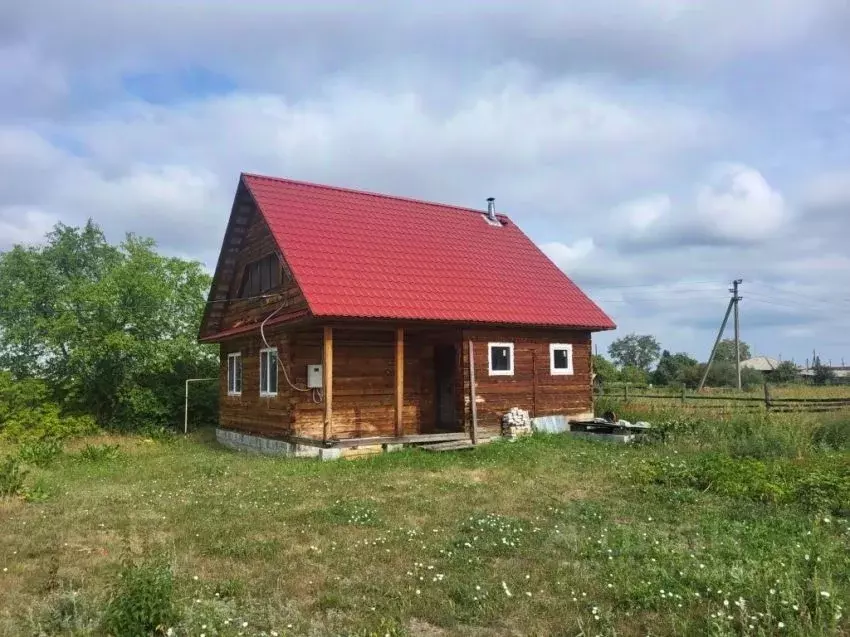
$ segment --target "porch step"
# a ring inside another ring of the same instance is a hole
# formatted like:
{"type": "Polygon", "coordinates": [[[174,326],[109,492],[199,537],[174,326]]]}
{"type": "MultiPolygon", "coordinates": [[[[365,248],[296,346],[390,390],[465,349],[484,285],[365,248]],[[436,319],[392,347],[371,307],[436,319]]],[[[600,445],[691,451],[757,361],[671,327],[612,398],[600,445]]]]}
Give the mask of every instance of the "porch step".
{"type": "Polygon", "coordinates": [[[452,451],[461,450],[472,449],[478,446],[467,440],[463,440],[459,441],[453,441],[431,444],[424,444],[420,445],[423,450],[434,452],[452,451]]]}

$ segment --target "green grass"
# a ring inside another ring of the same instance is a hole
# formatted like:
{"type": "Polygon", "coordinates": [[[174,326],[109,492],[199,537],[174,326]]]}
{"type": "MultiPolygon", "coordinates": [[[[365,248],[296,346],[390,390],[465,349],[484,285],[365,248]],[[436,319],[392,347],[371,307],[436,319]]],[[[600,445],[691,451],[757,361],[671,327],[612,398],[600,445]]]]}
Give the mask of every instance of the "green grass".
{"type": "MultiPolygon", "coordinates": [[[[39,497],[0,497],[0,635],[55,634],[98,635],[144,608],[168,621],[175,635],[515,635],[850,634],[846,603],[850,598],[850,520],[830,489],[850,477],[850,451],[814,445],[815,422],[801,434],[789,433],[790,421],[765,419],[754,423],[720,424],[708,435],[672,425],[667,442],[623,447],[552,436],[488,445],[471,452],[430,454],[417,450],[331,463],[250,456],[223,450],[205,432],[174,441],[133,437],[91,438],[74,442],[43,466],[28,465],[23,491],[39,497]],[[808,503],[793,495],[811,475],[827,495],[808,503]],[[750,439],[757,453],[733,451],[750,439]],[[769,498],[777,483],[791,496],[769,498]],[[736,489],[738,471],[748,488],[736,489]]],[[[18,450],[0,446],[0,457],[18,450]]]]}

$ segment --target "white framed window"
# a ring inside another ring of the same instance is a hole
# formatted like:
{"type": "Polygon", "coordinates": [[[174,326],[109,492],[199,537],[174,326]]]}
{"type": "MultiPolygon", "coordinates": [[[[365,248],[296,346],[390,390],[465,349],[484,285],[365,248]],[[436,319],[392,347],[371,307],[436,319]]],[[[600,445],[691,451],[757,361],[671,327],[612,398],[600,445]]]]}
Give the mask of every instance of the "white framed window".
{"type": "Polygon", "coordinates": [[[241,353],[232,353],[228,354],[227,385],[227,391],[229,396],[239,396],[242,392],[242,360],[241,353]]]}
{"type": "Polygon", "coordinates": [[[488,363],[489,375],[494,376],[500,375],[505,376],[511,376],[514,372],[514,343],[488,343],[488,363]]]}
{"type": "Polygon", "coordinates": [[[276,348],[260,349],[260,396],[276,396],[278,392],[278,353],[276,348]]]}
{"type": "Polygon", "coordinates": [[[550,346],[550,371],[551,375],[574,375],[573,360],[573,349],[571,344],[566,344],[552,343],[550,346]]]}

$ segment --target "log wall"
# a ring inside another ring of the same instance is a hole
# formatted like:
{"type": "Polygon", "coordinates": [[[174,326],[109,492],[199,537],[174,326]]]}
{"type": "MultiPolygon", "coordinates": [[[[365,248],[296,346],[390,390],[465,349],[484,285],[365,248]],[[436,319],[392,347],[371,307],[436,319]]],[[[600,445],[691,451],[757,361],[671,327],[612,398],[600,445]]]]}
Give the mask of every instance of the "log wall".
{"type": "MultiPolygon", "coordinates": [[[[406,330],[402,436],[435,432],[435,408],[434,348],[437,343],[454,343],[459,354],[456,389],[458,429],[471,427],[469,380],[468,339],[474,343],[478,428],[484,436],[500,433],[501,416],[512,407],[527,409],[533,416],[582,414],[592,411],[590,365],[591,346],[590,333],[571,330],[494,329],[486,330],[406,330]],[[512,342],[514,346],[514,374],[510,376],[489,376],[488,342],[512,342]],[[572,343],[574,375],[551,375],[548,349],[551,343],[572,343]]],[[[333,415],[330,439],[395,435],[395,334],[394,329],[333,328],[333,415]]],[[[291,390],[279,368],[278,396],[269,398],[259,396],[259,351],[262,346],[258,332],[225,341],[221,347],[220,407],[222,427],[268,436],[292,435],[322,439],[324,406],[314,401],[314,393],[291,390]],[[243,391],[241,397],[227,397],[227,353],[241,350],[243,365],[243,391]]],[[[267,339],[277,350],[295,385],[306,388],[307,365],[322,363],[322,327],[285,330],[279,327],[268,330],[267,339]]]]}
{"type": "MultiPolygon", "coordinates": [[[[278,395],[271,397],[261,397],[259,393],[260,385],[260,367],[259,350],[265,347],[256,331],[248,335],[228,340],[220,345],[219,405],[220,409],[220,427],[271,437],[292,434],[291,419],[290,390],[283,377],[282,369],[278,373],[278,395]],[[227,369],[228,353],[240,352],[242,357],[243,379],[241,396],[227,396],[227,369]]],[[[267,336],[270,345],[279,347],[279,356],[285,361],[288,347],[285,333],[271,331],[267,336]]]]}
{"type": "MultiPolygon", "coordinates": [[[[330,438],[395,436],[395,330],[364,330],[333,328],[333,417],[330,438]]],[[[421,433],[422,419],[433,412],[432,397],[423,395],[424,369],[428,368],[428,350],[416,335],[405,335],[404,399],[402,435],[421,433]]],[[[322,363],[322,328],[294,332],[291,336],[293,380],[299,385],[306,384],[306,365],[322,363]]],[[[321,438],[323,434],[323,406],[314,402],[310,393],[292,392],[293,427],[297,436],[321,438]]]]}
{"type": "Polygon", "coordinates": [[[584,414],[592,410],[591,357],[591,340],[589,332],[569,330],[513,329],[492,329],[488,330],[465,330],[463,355],[464,393],[464,417],[467,428],[471,427],[471,410],[470,405],[468,340],[473,340],[476,387],[477,418],[479,431],[487,436],[500,433],[502,415],[512,407],[528,410],[532,416],[584,414]],[[512,376],[493,376],[489,375],[488,342],[509,342],[514,344],[514,372],[512,376]],[[567,343],[573,346],[573,375],[551,375],[549,358],[551,343],[567,343]]]}

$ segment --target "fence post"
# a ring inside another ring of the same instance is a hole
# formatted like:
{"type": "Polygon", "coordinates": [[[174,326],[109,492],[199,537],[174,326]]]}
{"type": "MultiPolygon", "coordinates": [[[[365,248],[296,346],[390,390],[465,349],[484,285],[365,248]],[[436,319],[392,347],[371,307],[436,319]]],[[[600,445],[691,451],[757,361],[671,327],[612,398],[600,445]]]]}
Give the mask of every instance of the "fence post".
{"type": "Polygon", "coordinates": [[[770,410],[772,401],[768,384],[769,383],[765,382],[763,388],[764,386],[764,397],[766,410],[770,410]]]}
{"type": "Polygon", "coordinates": [[[681,400],[682,404],[685,404],[686,400],[686,388],[683,384],[681,390],[681,400]]]}
{"type": "Polygon", "coordinates": [[[627,381],[624,385],[624,399],[627,403],[629,400],[629,384],[627,381]]]}

